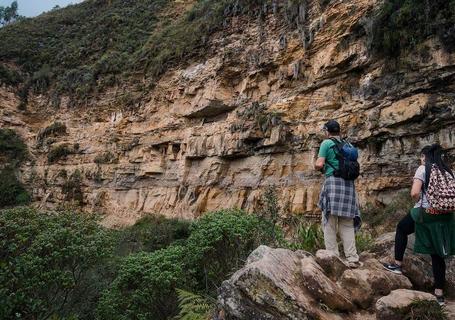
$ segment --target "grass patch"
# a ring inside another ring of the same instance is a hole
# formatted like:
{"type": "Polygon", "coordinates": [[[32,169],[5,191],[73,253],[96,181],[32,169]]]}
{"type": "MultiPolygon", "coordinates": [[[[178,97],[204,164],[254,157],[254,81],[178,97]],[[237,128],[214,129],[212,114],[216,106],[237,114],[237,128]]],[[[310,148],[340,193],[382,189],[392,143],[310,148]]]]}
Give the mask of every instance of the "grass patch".
{"type": "Polygon", "coordinates": [[[17,65],[28,76],[23,79],[13,76],[5,64],[2,68],[1,81],[11,84],[17,84],[21,79],[25,90],[40,93],[46,92],[50,89],[58,95],[67,94],[82,101],[100,88],[113,85],[122,80],[122,74],[130,72],[134,63],[134,52],[143,46],[154,31],[160,12],[172,1],[164,0],[134,0],[127,3],[121,0],[97,1],[87,1],[43,14],[35,18],[30,18],[11,24],[0,29],[0,61],[8,61],[17,65]]]}
{"type": "Polygon", "coordinates": [[[439,306],[437,302],[433,301],[427,301],[424,300],[420,301],[414,301],[410,306],[410,310],[404,313],[402,319],[405,320],[448,320],[448,317],[445,311],[439,306]]]}
{"type": "Polygon", "coordinates": [[[291,238],[288,247],[293,250],[304,250],[313,253],[320,249],[324,249],[324,237],[320,222],[318,223],[301,220],[296,227],[292,232],[291,238]]]}

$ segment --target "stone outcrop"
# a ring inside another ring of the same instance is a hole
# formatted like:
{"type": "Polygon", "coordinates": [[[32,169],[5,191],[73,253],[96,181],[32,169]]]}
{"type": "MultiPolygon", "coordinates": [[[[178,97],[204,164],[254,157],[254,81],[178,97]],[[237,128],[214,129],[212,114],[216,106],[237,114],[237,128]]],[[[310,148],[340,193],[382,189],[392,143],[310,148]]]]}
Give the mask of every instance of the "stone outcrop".
{"type": "Polygon", "coordinates": [[[377,320],[402,320],[404,315],[406,315],[410,310],[411,304],[422,301],[429,301],[435,304],[436,308],[438,305],[436,299],[432,294],[427,293],[418,291],[403,289],[399,289],[393,291],[388,295],[381,298],[376,302],[377,320]]]}
{"type": "Polygon", "coordinates": [[[30,96],[26,110],[17,110],[18,98],[10,88],[0,88],[0,126],[14,128],[26,139],[32,158],[22,167],[21,178],[30,188],[35,201],[42,206],[54,207],[72,202],[63,191],[66,177],[80,175],[81,205],[85,210],[105,213],[105,224],[111,226],[130,224],[146,213],[159,213],[174,217],[193,218],[206,211],[235,206],[251,211],[258,208],[263,191],[270,185],[278,186],[280,203],[292,213],[318,215],[316,205],[322,176],[312,169],[321,138],[321,125],[331,117],[339,120],[347,136],[361,148],[362,175],[357,184],[361,202],[389,202],[397,190],[409,187],[409,180],[418,163],[416,151],[428,143],[437,141],[454,152],[455,106],[452,95],[455,57],[445,52],[436,40],[429,40],[424,47],[428,54],[410,53],[402,58],[407,64],[394,70],[392,62],[374,56],[369,48],[369,40],[371,16],[380,2],[375,0],[332,1],[325,8],[316,0],[307,0],[304,28],[309,31],[309,38],[301,39],[301,35],[271,13],[261,22],[244,17],[235,18],[221,31],[208,40],[206,57],[201,60],[192,60],[165,73],[148,92],[142,92],[143,99],[133,111],[127,108],[121,97],[128,88],[113,88],[89,101],[85,107],[74,108],[68,99],[63,99],[60,109],[54,109],[46,96],[30,96]],[[66,133],[47,137],[42,141],[37,140],[40,131],[58,121],[66,125],[66,133]],[[66,143],[72,151],[51,164],[47,157],[52,148],[66,143]]]}
{"type": "MultiPolygon", "coordinates": [[[[340,264],[339,257],[329,255],[323,251],[318,252],[315,259],[311,254],[301,251],[294,252],[286,249],[274,249],[264,246],[260,246],[251,254],[243,268],[239,270],[228,280],[224,281],[219,291],[218,301],[220,318],[225,319],[237,320],[250,319],[268,319],[272,320],[285,319],[374,319],[374,314],[367,312],[372,310],[377,299],[387,295],[394,290],[403,288],[410,289],[412,285],[406,277],[390,273],[382,268],[378,261],[370,257],[366,258],[361,269],[346,269],[338,276],[334,269],[327,271],[316,261],[323,261],[327,267],[330,260],[335,264],[340,264]],[[336,277],[331,279],[326,272],[336,277]]],[[[342,270],[337,267],[337,271],[342,270]]]]}

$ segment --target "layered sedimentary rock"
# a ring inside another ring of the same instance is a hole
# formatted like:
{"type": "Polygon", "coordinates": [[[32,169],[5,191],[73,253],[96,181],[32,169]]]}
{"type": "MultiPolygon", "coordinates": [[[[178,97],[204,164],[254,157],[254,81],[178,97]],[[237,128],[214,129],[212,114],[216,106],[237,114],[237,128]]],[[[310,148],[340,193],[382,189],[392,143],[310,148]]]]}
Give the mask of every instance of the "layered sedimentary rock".
{"type": "Polygon", "coordinates": [[[411,175],[418,165],[418,150],[427,143],[438,142],[452,151],[454,147],[455,108],[453,97],[454,57],[443,50],[436,40],[430,40],[420,49],[401,58],[399,64],[379,58],[370,51],[371,16],[379,3],[373,0],[333,1],[324,9],[317,1],[309,0],[306,7],[304,37],[271,13],[262,21],[244,17],[233,18],[225,29],[212,36],[208,43],[206,57],[169,71],[148,91],[135,109],[129,110],[121,103],[115,88],[88,102],[86,107],[72,108],[66,100],[59,109],[53,109],[45,96],[30,96],[26,111],[17,110],[19,101],[10,88],[0,88],[0,125],[17,129],[25,139],[31,151],[31,160],[22,167],[21,177],[32,191],[35,200],[43,206],[56,206],[75,200],[64,193],[72,179],[80,184],[78,203],[86,210],[106,212],[105,224],[113,226],[132,223],[144,213],[160,213],[168,216],[192,218],[206,211],[235,206],[250,211],[257,209],[264,190],[269,185],[276,185],[281,205],[292,213],[318,215],[316,205],[322,178],[313,168],[318,146],[322,138],[321,125],[330,118],[338,119],[348,137],[360,147],[362,175],[357,184],[360,203],[389,201],[396,191],[408,187],[411,175]],[[53,134],[41,139],[40,132],[55,122],[65,123],[67,133],[53,134]],[[48,159],[49,152],[60,145],[68,147],[64,156],[51,163],[48,159]]]}

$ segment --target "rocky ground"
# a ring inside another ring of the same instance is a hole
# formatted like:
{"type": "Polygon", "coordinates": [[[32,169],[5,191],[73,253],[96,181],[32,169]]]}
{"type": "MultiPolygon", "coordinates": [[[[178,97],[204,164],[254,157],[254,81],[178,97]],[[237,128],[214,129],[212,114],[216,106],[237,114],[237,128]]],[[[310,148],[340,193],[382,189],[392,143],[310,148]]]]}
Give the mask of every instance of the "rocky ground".
{"type": "MultiPolygon", "coordinates": [[[[293,251],[260,246],[249,257],[244,267],[238,271],[228,280],[223,283],[219,291],[218,304],[219,308],[218,319],[241,320],[315,319],[326,320],[356,319],[401,320],[411,309],[411,304],[417,301],[428,301],[436,306],[437,302],[433,294],[415,289],[427,275],[428,265],[417,271],[417,264],[413,273],[406,270],[404,275],[398,275],[384,269],[380,261],[387,258],[376,254],[366,253],[361,255],[362,267],[352,270],[339,258],[325,250],[320,250],[314,255],[301,251],[293,251]]],[[[449,300],[444,309],[451,320],[455,315],[455,301],[449,300]]],[[[452,263],[448,270],[448,288],[454,288],[453,277],[455,273],[452,263]]],[[[409,254],[409,258],[418,260],[420,257],[409,254]]],[[[382,240],[378,245],[385,245],[382,240]]]]}

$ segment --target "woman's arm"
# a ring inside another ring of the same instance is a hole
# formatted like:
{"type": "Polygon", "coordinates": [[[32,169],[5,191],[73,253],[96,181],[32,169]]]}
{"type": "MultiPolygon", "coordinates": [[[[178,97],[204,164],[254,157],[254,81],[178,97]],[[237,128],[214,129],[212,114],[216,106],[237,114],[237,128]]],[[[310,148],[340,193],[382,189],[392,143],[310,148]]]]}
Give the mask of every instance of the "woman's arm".
{"type": "Polygon", "coordinates": [[[418,201],[420,198],[421,192],[423,185],[423,184],[422,180],[414,178],[411,190],[411,196],[414,200],[418,201]]]}

